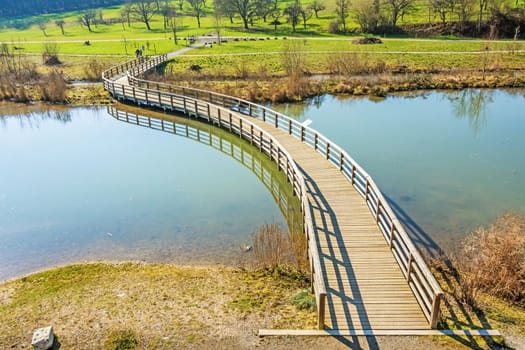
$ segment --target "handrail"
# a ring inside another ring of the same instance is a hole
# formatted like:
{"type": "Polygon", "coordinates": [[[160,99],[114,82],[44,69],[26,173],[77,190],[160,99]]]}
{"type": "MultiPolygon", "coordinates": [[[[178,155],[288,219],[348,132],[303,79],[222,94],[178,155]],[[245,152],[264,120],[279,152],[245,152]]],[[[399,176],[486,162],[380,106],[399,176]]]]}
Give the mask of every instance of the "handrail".
{"type": "MultiPolygon", "coordinates": [[[[309,248],[308,253],[311,264],[312,285],[315,294],[318,307],[318,325],[319,329],[324,329],[324,321],[326,298],[326,290],[317,247],[317,238],[314,232],[311,216],[311,205],[307,196],[306,185],[304,177],[291,156],[283,146],[273,136],[257,125],[244,118],[238,113],[223,107],[197,99],[181,95],[116,83],[112,78],[121,73],[121,69],[103,72],[103,85],[115,98],[132,100],[140,104],[154,105],[160,108],[180,111],[196,118],[204,119],[244,138],[268,156],[277,164],[278,168],[286,174],[288,180],[292,185],[293,190],[300,200],[303,217],[303,225],[309,248]]],[[[134,61],[127,63],[133,67],[129,69],[138,72],[148,70],[144,67],[155,67],[154,63],[160,60],[158,56],[141,64],[134,61]]]]}
{"type": "MultiPolygon", "coordinates": [[[[442,290],[415,246],[379,189],[371,177],[346,151],[319,132],[269,108],[238,98],[208,91],[138,79],[136,75],[147,71],[146,67],[152,67],[153,62],[161,63],[167,60],[167,55],[156,56],[151,63],[140,64],[127,71],[129,84],[134,88],[141,89],[157,94],[165,91],[172,96],[180,96],[209,105],[220,106],[228,110],[260,119],[284,131],[308,145],[323,156],[340,170],[365,201],[371,212],[400,267],[402,272],[429,322],[431,328],[436,328],[439,317],[440,307],[440,302],[443,296],[442,290]]],[[[301,197],[301,206],[303,210],[305,232],[308,238],[316,239],[311,218],[309,200],[301,197]]],[[[320,265],[311,268],[320,268],[320,265]]],[[[316,293],[316,298],[321,299],[316,293]]]]}

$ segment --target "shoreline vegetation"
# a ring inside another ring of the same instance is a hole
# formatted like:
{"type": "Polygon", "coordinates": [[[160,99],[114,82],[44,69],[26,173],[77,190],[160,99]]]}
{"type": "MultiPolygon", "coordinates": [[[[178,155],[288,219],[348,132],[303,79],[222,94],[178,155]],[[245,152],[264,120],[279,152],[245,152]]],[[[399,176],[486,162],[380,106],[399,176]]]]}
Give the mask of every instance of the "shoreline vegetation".
{"type": "MultiPolygon", "coordinates": [[[[309,292],[310,281],[297,256],[297,243],[276,225],[261,226],[253,235],[253,253],[238,266],[179,266],[138,262],[97,262],[68,265],[36,273],[0,284],[0,347],[18,349],[29,347],[32,330],[52,324],[61,344],[67,348],[88,349],[102,345],[107,349],[120,349],[126,344],[132,344],[125,349],[151,348],[200,348],[205,347],[249,349],[258,346],[271,349],[324,347],[337,349],[346,347],[341,339],[318,337],[312,338],[282,337],[258,338],[257,331],[262,328],[316,329],[315,299],[309,292]]],[[[525,271],[525,216],[506,213],[486,228],[479,228],[466,237],[456,252],[429,258],[434,272],[445,293],[439,329],[499,329],[505,337],[376,337],[375,342],[387,347],[442,349],[473,348],[521,348],[525,343],[525,315],[523,287],[525,271]]]]}

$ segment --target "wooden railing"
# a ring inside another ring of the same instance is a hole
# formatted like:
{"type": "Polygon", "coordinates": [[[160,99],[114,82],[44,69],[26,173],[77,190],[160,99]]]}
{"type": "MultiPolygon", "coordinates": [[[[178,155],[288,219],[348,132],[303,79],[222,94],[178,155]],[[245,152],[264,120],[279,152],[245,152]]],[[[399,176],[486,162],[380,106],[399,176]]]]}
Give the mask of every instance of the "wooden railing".
{"type": "MultiPolygon", "coordinates": [[[[149,81],[137,78],[135,73],[147,71],[146,67],[151,65],[146,62],[143,68],[137,67],[128,73],[128,80],[131,87],[119,87],[123,91],[118,91],[108,83],[106,89],[115,95],[124,92],[124,98],[126,89],[136,95],[136,88],[145,91],[147,101],[149,91],[150,96],[155,95],[161,101],[161,95],[179,99],[189,99],[195,106],[194,114],[205,113],[201,108],[211,109],[216,108],[232,115],[231,111],[260,119],[284,131],[308,145],[323,156],[343,173],[348,180],[364,199],[391,249],[405,277],[429,322],[431,328],[436,328],[439,319],[440,305],[443,293],[437,282],[415,246],[379,189],[368,173],[339,146],[317,131],[306,126],[301,123],[271,109],[245,100],[208,91],[149,81]]],[[[316,244],[310,247],[311,242],[316,242],[311,215],[311,206],[303,190],[304,186],[304,178],[302,178],[300,197],[303,211],[305,232],[309,241],[309,256],[313,249],[317,255],[316,244]]],[[[319,319],[324,321],[324,307],[326,294],[320,294],[316,292],[316,296],[319,306],[319,319]]],[[[318,256],[310,260],[314,271],[319,260],[318,256]]],[[[154,59],[159,64],[166,60],[167,56],[158,56],[154,59]]],[[[313,283],[314,290],[322,287],[316,285],[321,279],[317,278],[313,283]]],[[[185,101],[183,112],[187,113],[187,106],[185,101]]],[[[293,158],[286,161],[293,162],[293,158]]],[[[160,102],[159,107],[164,108],[160,102]]],[[[324,280],[322,286],[324,291],[324,280]]]]}
{"type": "Polygon", "coordinates": [[[267,157],[258,150],[246,145],[244,141],[224,130],[199,122],[190,123],[187,119],[178,119],[162,116],[155,116],[150,113],[138,114],[125,108],[121,109],[109,104],[106,110],[109,115],[122,122],[144,127],[187,138],[208,146],[234,159],[253,173],[272,195],[292,231],[294,227],[298,227],[296,219],[301,219],[302,226],[302,217],[297,216],[301,211],[298,205],[299,203],[287,179],[282,172],[275,172],[274,162],[270,162],[267,157]]]}
{"type": "Polygon", "coordinates": [[[104,72],[104,86],[116,99],[132,101],[136,103],[159,107],[163,109],[181,112],[195,118],[203,119],[229,131],[248,141],[262,152],[268,155],[277,165],[280,171],[283,171],[300,201],[303,219],[303,225],[307,241],[309,258],[311,269],[312,287],[316,298],[318,309],[318,328],[323,330],[325,322],[326,291],[317,247],[318,243],[313,226],[311,205],[308,199],[304,177],[290,155],[272,135],[234,111],[202,100],[158,90],[143,88],[117,83],[113,80],[111,74],[104,72]]]}

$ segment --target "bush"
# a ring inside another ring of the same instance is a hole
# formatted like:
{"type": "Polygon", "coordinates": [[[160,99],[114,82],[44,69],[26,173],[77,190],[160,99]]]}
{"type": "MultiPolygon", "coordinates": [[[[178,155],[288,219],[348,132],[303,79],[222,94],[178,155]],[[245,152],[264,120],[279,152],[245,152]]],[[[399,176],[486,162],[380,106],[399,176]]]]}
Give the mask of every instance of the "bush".
{"type": "Polygon", "coordinates": [[[47,75],[47,76],[43,78],[39,85],[41,94],[41,98],[43,101],[54,102],[59,102],[61,103],[66,101],[66,95],[67,85],[65,80],[60,72],[54,70],[47,75]]]}
{"type": "Polygon", "coordinates": [[[460,291],[460,299],[472,306],[476,307],[476,297],[479,292],[484,292],[504,299],[520,306],[525,306],[525,217],[521,215],[515,215],[506,212],[487,228],[481,227],[466,237],[453,260],[459,275],[460,291]]]}
{"type": "Polygon", "coordinates": [[[307,289],[305,289],[298,292],[291,297],[291,301],[293,305],[295,305],[299,310],[303,310],[316,311],[317,307],[316,308],[316,303],[315,296],[307,289]]]}

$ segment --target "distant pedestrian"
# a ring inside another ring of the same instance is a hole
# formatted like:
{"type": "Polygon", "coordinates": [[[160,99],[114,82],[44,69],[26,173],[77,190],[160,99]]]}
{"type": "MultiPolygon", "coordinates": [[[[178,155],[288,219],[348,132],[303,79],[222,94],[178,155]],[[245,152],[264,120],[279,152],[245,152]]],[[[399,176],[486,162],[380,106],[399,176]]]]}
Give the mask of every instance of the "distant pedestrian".
{"type": "Polygon", "coordinates": [[[141,56],[141,50],[137,49],[136,49],[135,53],[137,58],[141,56]]]}

